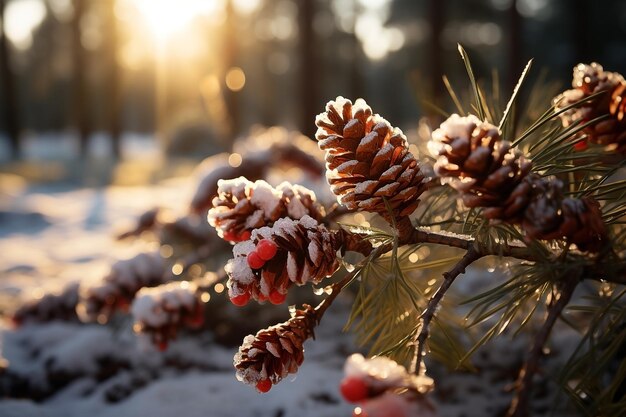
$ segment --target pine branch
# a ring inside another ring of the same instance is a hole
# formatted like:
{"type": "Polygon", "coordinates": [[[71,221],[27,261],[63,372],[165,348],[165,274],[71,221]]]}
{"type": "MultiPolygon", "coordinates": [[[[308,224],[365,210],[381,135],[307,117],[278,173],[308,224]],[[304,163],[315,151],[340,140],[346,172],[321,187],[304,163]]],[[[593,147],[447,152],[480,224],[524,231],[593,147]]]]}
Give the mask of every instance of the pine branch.
{"type": "Polygon", "coordinates": [[[557,285],[558,292],[556,301],[548,307],[548,314],[541,328],[536,336],[528,357],[518,377],[516,394],[507,413],[507,417],[529,417],[529,405],[533,382],[534,375],[538,368],[539,362],[541,358],[544,346],[556,321],[565,307],[566,307],[575,289],[579,282],[578,277],[575,279],[559,282],[557,285]]]}
{"type": "MultiPolygon", "coordinates": [[[[412,224],[410,218],[406,216],[395,220],[398,233],[398,245],[425,243],[441,245],[468,250],[473,247],[482,257],[487,256],[509,257],[532,262],[547,262],[546,258],[541,258],[524,243],[520,241],[511,241],[499,244],[495,247],[489,247],[478,242],[472,236],[441,231],[436,232],[422,228],[415,228],[412,224]]],[[[588,279],[626,285],[626,263],[622,262],[612,275],[607,275],[606,266],[601,263],[598,257],[595,263],[591,263],[583,267],[583,279],[588,279]]],[[[360,249],[354,244],[349,250],[354,250],[368,256],[370,252],[366,245],[360,249]]],[[[388,242],[381,245],[381,254],[391,250],[393,246],[393,242],[388,242]]],[[[577,257],[586,257],[584,253],[569,248],[568,254],[577,257]]],[[[345,234],[349,235],[353,233],[344,230],[345,234]]]]}
{"type": "Polygon", "coordinates": [[[473,244],[468,250],[460,261],[449,271],[443,274],[444,280],[441,285],[429,300],[427,307],[421,315],[421,327],[414,340],[415,350],[414,356],[409,370],[413,373],[417,372],[422,361],[424,353],[424,346],[429,334],[429,327],[439,304],[452,284],[459,275],[463,274],[468,266],[483,256],[476,248],[473,244]]]}

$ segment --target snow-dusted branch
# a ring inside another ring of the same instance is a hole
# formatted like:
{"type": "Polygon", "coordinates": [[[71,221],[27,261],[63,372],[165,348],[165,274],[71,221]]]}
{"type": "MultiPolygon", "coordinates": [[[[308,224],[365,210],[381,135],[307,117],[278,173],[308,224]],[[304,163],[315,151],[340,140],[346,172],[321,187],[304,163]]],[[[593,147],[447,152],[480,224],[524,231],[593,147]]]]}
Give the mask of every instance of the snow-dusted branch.
{"type": "Polygon", "coordinates": [[[444,279],[441,285],[429,300],[427,307],[421,315],[420,322],[420,330],[416,334],[414,341],[415,349],[414,356],[410,368],[411,372],[415,372],[420,369],[420,365],[424,352],[426,341],[429,335],[429,330],[430,324],[441,301],[448,290],[454,281],[459,275],[463,274],[468,266],[483,256],[474,246],[471,246],[461,260],[450,270],[443,274],[444,279]]]}

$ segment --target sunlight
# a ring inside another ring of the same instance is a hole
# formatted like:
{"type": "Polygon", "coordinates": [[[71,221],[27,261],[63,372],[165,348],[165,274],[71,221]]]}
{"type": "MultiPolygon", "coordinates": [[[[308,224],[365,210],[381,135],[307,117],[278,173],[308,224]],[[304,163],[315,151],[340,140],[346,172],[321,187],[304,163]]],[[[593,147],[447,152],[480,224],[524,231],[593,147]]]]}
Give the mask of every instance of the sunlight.
{"type": "Polygon", "coordinates": [[[11,41],[15,47],[21,50],[25,50],[31,47],[33,41],[32,32],[39,26],[46,16],[46,10],[42,0],[23,0],[21,1],[12,1],[7,3],[5,13],[5,29],[7,36],[11,41]]]}
{"type": "Polygon", "coordinates": [[[198,16],[210,14],[218,10],[219,2],[214,0],[181,0],[174,2],[170,0],[130,0],[145,21],[151,32],[156,39],[162,41],[183,30],[198,16]]]}

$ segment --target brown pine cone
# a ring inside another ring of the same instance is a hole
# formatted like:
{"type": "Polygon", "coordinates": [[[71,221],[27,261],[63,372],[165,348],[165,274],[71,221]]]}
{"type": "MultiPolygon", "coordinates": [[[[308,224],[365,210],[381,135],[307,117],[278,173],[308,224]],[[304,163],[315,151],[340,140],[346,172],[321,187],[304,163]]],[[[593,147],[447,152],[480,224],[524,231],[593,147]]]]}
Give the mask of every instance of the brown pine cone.
{"type": "Polygon", "coordinates": [[[183,282],[173,282],[152,288],[144,288],[139,291],[132,304],[131,311],[136,323],[133,327],[136,332],[149,334],[153,343],[162,351],[166,349],[169,341],[175,339],[180,328],[199,328],[204,323],[204,303],[201,298],[201,293],[197,291],[197,286],[193,283],[183,282]]]}
{"type": "Polygon", "coordinates": [[[233,249],[234,258],[224,267],[229,277],[228,284],[230,300],[237,305],[244,305],[252,298],[261,302],[268,300],[275,304],[281,304],[285,300],[288,289],[293,283],[300,286],[310,282],[316,284],[326,277],[330,276],[341,266],[336,252],[342,247],[341,235],[328,229],[309,216],[304,216],[299,221],[286,218],[277,220],[272,227],[263,227],[252,232],[250,240],[236,244],[233,249]]]}
{"type": "Polygon", "coordinates": [[[81,291],[81,300],[77,307],[77,311],[82,321],[97,321],[102,324],[107,322],[116,311],[127,311],[135,295],[141,288],[157,286],[164,282],[165,270],[165,263],[162,257],[157,253],[141,253],[133,258],[119,261],[112,266],[111,270],[100,285],[89,287],[81,291]]]}
{"type": "Polygon", "coordinates": [[[378,115],[373,115],[371,108],[361,98],[354,103],[340,96],[336,99],[327,103],[326,112],[318,115],[315,122],[318,127],[316,135],[320,149],[326,150],[326,175],[332,190],[338,197],[338,201],[350,210],[361,210],[378,213],[389,220],[389,214],[383,198],[387,200],[396,217],[409,215],[415,210],[419,202],[418,198],[424,190],[424,178],[418,162],[408,150],[407,140],[401,130],[394,128],[384,119],[378,115]]]}
{"type": "Polygon", "coordinates": [[[469,207],[486,207],[485,216],[490,219],[511,220],[519,219],[530,197],[529,194],[531,186],[523,181],[533,165],[519,151],[512,149],[510,142],[501,140],[497,127],[486,122],[482,122],[474,115],[463,117],[453,114],[432,133],[432,139],[428,145],[430,151],[437,159],[434,168],[436,175],[442,178],[454,188],[461,192],[464,204],[469,207]]]}
{"type": "Polygon", "coordinates": [[[233,362],[236,369],[236,376],[239,381],[255,386],[260,392],[266,392],[288,375],[296,373],[304,358],[304,350],[303,345],[306,340],[314,336],[314,329],[319,320],[315,310],[310,306],[305,304],[302,310],[296,310],[291,319],[285,322],[259,331],[255,336],[251,335],[246,336],[233,362]]]}
{"type": "Polygon", "coordinates": [[[464,204],[469,207],[482,207],[486,218],[521,225],[528,239],[565,239],[577,245],[581,250],[598,251],[606,240],[606,231],[598,204],[592,199],[563,199],[563,184],[558,179],[547,179],[531,172],[532,161],[526,159],[518,150],[512,149],[510,143],[502,140],[496,127],[473,116],[462,117],[453,115],[432,133],[429,148],[436,158],[435,173],[461,193],[464,204]]]}
{"type": "Polygon", "coordinates": [[[590,102],[584,103],[565,112],[560,115],[563,126],[567,127],[577,122],[584,123],[606,114],[610,114],[614,117],[587,127],[581,131],[577,138],[584,133],[590,142],[603,145],[610,145],[620,153],[626,153],[626,120],[624,120],[624,106],[623,97],[625,96],[626,82],[620,74],[603,70],[602,66],[596,63],[588,64],[579,64],[574,68],[572,85],[574,89],[567,90],[553,100],[556,111],[584,99],[590,95],[604,90],[608,93],[596,97],[590,102]]]}
{"type": "Polygon", "coordinates": [[[316,201],[315,193],[301,186],[284,182],[276,188],[261,180],[254,182],[249,181],[243,177],[234,179],[218,181],[218,196],[213,199],[213,206],[208,213],[208,220],[211,226],[215,227],[220,237],[232,242],[237,242],[249,239],[252,230],[265,226],[270,226],[278,219],[286,217],[296,220],[308,215],[319,221],[324,215],[324,210],[316,201]]]}

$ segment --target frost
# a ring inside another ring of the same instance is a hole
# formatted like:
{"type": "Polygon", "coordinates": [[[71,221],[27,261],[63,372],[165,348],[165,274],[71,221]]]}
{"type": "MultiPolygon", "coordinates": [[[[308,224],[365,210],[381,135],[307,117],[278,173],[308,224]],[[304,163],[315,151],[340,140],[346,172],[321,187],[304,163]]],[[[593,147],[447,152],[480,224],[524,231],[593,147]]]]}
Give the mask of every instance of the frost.
{"type": "Polygon", "coordinates": [[[252,204],[260,208],[269,217],[279,209],[281,202],[281,195],[276,191],[269,184],[264,181],[256,181],[252,187],[252,196],[250,200],[252,204]]]}
{"type": "Polygon", "coordinates": [[[248,265],[246,257],[240,256],[232,260],[228,263],[229,267],[226,271],[229,275],[229,277],[235,281],[240,284],[245,285],[251,284],[255,280],[255,276],[252,270],[248,265]]]}
{"type": "Polygon", "coordinates": [[[319,224],[316,220],[311,217],[307,215],[302,217],[299,221],[299,222],[303,227],[311,229],[312,228],[316,228],[319,224]]]}
{"type": "Polygon", "coordinates": [[[236,257],[246,256],[248,253],[252,252],[255,248],[255,244],[250,240],[246,241],[244,241],[236,244],[233,248],[233,255],[236,257]]]}

